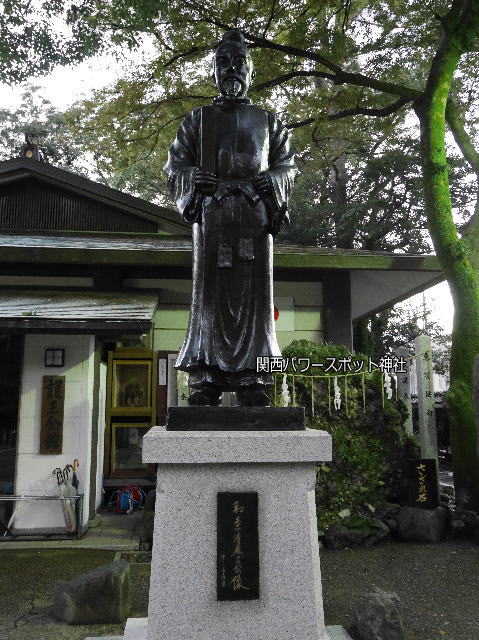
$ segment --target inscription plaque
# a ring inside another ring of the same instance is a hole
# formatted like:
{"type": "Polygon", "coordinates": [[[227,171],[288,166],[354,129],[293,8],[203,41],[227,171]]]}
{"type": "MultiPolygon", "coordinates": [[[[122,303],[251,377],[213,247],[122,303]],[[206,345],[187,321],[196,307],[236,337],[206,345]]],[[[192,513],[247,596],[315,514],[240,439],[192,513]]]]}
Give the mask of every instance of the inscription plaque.
{"type": "Polygon", "coordinates": [[[217,599],[221,601],[230,600],[250,600],[259,598],[259,551],[258,528],[258,494],[254,492],[246,493],[220,492],[217,496],[217,599]]]}
{"type": "Polygon", "coordinates": [[[413,459],[407,461],[408,504],[410,506],[428,509],[433,509],[439,507],[438,478],[437,464],[436,459],[413,459]]]}
{"type": "Polygon", "coordinates": [[[42,400],[39,453],[49,455],[62,454],[64,411],[65,387],[65,376],[43,376],[42,389],[42,400]]]}

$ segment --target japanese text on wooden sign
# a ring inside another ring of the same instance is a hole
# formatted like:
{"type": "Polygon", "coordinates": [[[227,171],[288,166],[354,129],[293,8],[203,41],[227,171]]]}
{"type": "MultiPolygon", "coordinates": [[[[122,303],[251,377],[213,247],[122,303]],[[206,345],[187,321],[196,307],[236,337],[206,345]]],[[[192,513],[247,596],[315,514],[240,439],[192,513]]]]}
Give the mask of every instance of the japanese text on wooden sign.
{"type": "Polygon", "coordinates": [[[42,393],[41,427],[40,430],[40,445],[39,454],[62,454],[65,387],[65,376],[43,376],[42,393]]]}

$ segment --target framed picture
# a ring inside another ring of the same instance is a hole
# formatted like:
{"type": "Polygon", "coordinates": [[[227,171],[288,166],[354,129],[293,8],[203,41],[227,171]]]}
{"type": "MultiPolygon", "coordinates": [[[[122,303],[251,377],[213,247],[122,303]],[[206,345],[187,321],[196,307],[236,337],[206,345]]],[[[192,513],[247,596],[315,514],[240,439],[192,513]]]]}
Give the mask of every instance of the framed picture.
{"type": "Polygon", "coordinates": [[[120,476],[133,470],[140,473],[137,475],[143,475],[148,468],[147,464],[142,462],[142,454],[143,438],[151,427],[143,423],[113,423],[112,428],[111,467],[113,474],[120,476]]]}
{"type": "Polygon", "coordinates": [[[151,360],[113,360],[113,367],[112,398],[112,409],[117,410],[121,410],[121,413],[142,413],[146,410],[148,413],[151,408],[151,381],[152,365],[151,360]]]}

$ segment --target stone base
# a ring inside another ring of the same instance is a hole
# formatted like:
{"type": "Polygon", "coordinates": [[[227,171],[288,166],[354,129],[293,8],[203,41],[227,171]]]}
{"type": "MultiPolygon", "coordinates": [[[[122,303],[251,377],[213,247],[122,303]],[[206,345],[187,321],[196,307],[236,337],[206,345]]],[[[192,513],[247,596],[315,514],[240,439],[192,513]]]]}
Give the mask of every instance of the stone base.
{"type": "MultiPolygon", "coordinates": [[[[148,626],[148,618],[129,618],[125,630],[125,635],[112,637],[108,636],[103,637],[103,640],[147,640],[148,626]]],[[[334,625],[332,626],[326,626],[325,635],[323,633],[323,640],[352,640],[351,637],[343,627],[338,625],[334,625]]],[[[294,636],[290,640],[302,640],[298,637],[294,636]]],[[[84,640],[94,640],[91,638],[87,638],[84,640]]],[[[95,640],[102,640],[102,638],[98,638],[95,640]]]]}
{"type": "Polygon", "coordinates": [[[237,430],[246,431],[259,431],[304,430],[304,407],[249,407],[193,406],[188,407],[169,407],[166,426],[167,430],[180,431],[233,431],[237,430]]]}
{"type": "MultiPolygon", "coordinates": [[[[145,437],[143,443],[143,461],[158,463],[157,490],[147,640],[252,640],[328,640],[324,623],[314,491],[316,462],[331,460],[331,437],[327,433],[315,430],[289,431],[220,431],[210,432],[170,431],[156,426],[145,437]],[[218,601],[216,556],[217,542],[217,492],[256,492],[258,497],[259,569],[259,599],[218,601]]],[[[124,640],[139,640],[146,626],[132,628],[129,622],[124,640]]]]}

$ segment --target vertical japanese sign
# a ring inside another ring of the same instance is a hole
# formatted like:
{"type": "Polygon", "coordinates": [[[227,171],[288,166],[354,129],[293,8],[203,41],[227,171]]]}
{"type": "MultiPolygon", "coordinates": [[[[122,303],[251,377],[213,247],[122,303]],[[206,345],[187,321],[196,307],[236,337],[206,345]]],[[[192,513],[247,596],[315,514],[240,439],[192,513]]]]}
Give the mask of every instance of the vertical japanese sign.
{"type": "Polygon", "coordinates": [[[62,454],[65,387],[65,376],[43,376],[42,393],[41,427],[40,430],[40,447],[39,454],[62,454]]]}
{"type": "Polygon", "coordinates": [[[402,358],[405,363],[405,371],[401,371],[397,373],[397,391],[398,397],[405,403],[407,410],[407,417],[404,426],[405,432],[410,435],[413,435],[413,422],[412,413],[411,390],[411,362],[409,349],[405,347],[400,347],[395,350],[395,354],[398,359],[402,358]]]}
{"type": "Polygon", "coordinates": [[[420,438],[421,456],[424,458],[437,458],[438,454],[437,447],[437,435],[435,413],[435,401],[433,381],[433,369],[432,362],[431,341],[429,337],[424,335],[420,335],[415,340],[417,387],[418,413],[420,438]]]}
{"type": "Polygon", "coordinates": [[[259,552],[258,529],[258,493],[239,493],[219,492],[217,496],[217,599],[222,601],[229,600],[250,600],[259,598],[259,552]]]}
{"type": "Polygon", "coordinates": [[[409,506],[417,507],[427,509],[433,509],[439,506],[438,482],[437,461],[434,459],[415,459],[407,461],[408,499],[409,506]]]}

